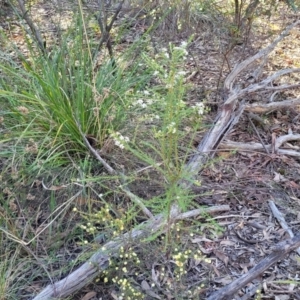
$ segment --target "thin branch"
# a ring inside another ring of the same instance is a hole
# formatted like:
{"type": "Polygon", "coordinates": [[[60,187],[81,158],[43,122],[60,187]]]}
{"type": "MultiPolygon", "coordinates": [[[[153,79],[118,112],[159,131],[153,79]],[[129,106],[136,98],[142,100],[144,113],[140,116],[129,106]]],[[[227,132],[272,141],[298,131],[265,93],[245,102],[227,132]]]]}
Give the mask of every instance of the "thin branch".
{"type": "Polygon", "coordinates": [[[114,62],[112,47],[110,37],[110,32],[115,21],[116,21],[117,17],[121,10],[124,2],[126,0],[122,0],[119,4],[109,24],[107,24],[107,14],[105,10],[104,3],[102,5],[101,10],[97,19],[99,26],[101,30],[101,38],[97,47],[94,53],[94,60],[96,60],[97,56],[97,55],[103,44],[104,43],[106,43],[109,53],[110,57],[113,61],[114,62]],[[101,18],[101,14],[102,12],[102,16],[101,18]]]}
{"type": "Polygon", "coordinates": [[[267,87],[264,89],[269,90],[273,90],[277,91],[289,89],[292,89],[300,87],[300,84],[295,84],[291,85],[284,85],[271,87],[267,87]]]}
{"type": "MultiPolygon", "coordinates": [[[[269,203],[269,205],[274,216],[280,224],[283,229],[289,234],[290,238],[292,238],[294,237],[294,233],[293,232],[289,227],[286,222],[283,215],[278,209],[273,201],[270,200],[269,203]]],[[[300,254],[300,249],[299,247],[296,251],[298,254],[299,256],[300,254]]]]}
{"type": "Polygon", "coordinates": [[[282,136],[280,136],[280,137],[276,139],[275,146],[275,151],[277,151],[281,145],[289,141],[291,141],[300,140],[300,134],[296,134],[290,133],[290,134],[282,136]]]}
{"type": "Polygon", "coordinates": [[[300,98],[294,98],[296,99],[291,99],[278,102],[273,102],[265,104],[259,103],[249,104],[245,106],[245,111],[249,112],[258,113],[267,113],[276,110],[293,107],[299,105],[300,105],[300,98]]]}
{"type": "Polygon", "coordinates": [[[297,25],[300,24],[300,20],[298,20],[287,27],[271,44],[267,47],[261,50],[255,55],[249,58],[237,65],[235,67],[232,71],[227,77],[225,81],[224,85],[227,90],[232,90],[233,86],[233,84],[238,75],[246,68],[255,61],[267,55],[272,51],[273,51],[276,46],[282,39],[286,37],[291,29],[297,25]]]}
{"type": "Polygon", "coordinates": [[[251,119],[251,117],[248,113],[248,118],[250,123],[252,127],[256,133],[256,134],[258,137],[262,145],[266,152],[266,153],[270,154],[270,153],[263,142],[263,141],[258,131],[253,123],[251,119]]]}
{"type": "Polygon", "coordinates": [[[227,211],[231,210],[229,205],[221,205],[219,206],[212,207],[206,208],[202,208],[189,211],[181,214],[176,217],[176,220],[189,219],[193,217],[195,217],[202,214],[208,214],[227,211]]]}
{"type": "Polygon", "coordinates": [[[281,70],[273,74],[262,81],[258,83],[254,84],[251,85],[244,89],[239,92],[240,96],[251,93],[256,92],[260,90],[266,89],[268,85],[274,81],[276,79],[281,76],[293,73],[300,72],[300,68],[295,68],[297,69],[287,69],[281,70]]]}
{"type": "MultiPolygon", "coordinates": [[[[223,142],[222,142],[219,147],[219,148],[224,149],[242,151],[260,151],[264,150],[264,147],[259,143],[252,143],[254,142],[246,143],[242,143],[228,140],[223,142]]],[[[299,140],[299,135],[293,135],[293,139],[291,135],[287,135],[280,138],[278,143],[276,140],[275,144],[277,148],[275,150],[277,154],[282,155],[287,155],[296,157],[300,157],[300,153],[299,151],[283,149],[279,149],[278,147],[283,143],[289,140],[299,140]]],[[[265,145],[265,147],[269,150],[267,151],[272,151],[272,144],[267,144],[269,145],[265,145]]]]}
{"type": "Polygon", "coordinates": [[[117,171],[114,170],[100,155],[91,145],[87,139],[85,135],[82,131],[81,126],[77,120],[76,121],[77,127],[81,136],[83,139],[86,146],[97,160],[99,160],[110,175],[118,175],[117,171]]]}
{"type": "Polygon", "coordinates": [[[46,50],[44,42],[40,32],[31,19],[28,15],[28,11],[26,10],[25,5],[23,0],[18,0],[18,3],[22,13],[22,16],[21,16],[26,22],[30,28],[33,35],[37,42],[39,47],[44,54],[46,53],[46,50]]]}

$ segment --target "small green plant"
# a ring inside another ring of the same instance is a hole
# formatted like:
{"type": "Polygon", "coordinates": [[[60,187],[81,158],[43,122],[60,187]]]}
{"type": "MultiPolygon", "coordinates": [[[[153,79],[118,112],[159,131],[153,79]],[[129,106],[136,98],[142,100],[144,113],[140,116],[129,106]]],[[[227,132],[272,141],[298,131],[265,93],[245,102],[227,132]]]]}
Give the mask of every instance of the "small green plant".
{"type": "MultiPolygon", "coordinates": [[[[70,155],[75,161],[86,155],[86,148],[79,129],[85,134],[97,149],[101,149],[111,132],[115,132],[127,122],[127,113],[129,105],[126,95],[127,91],[137,89],[145,84],[148,77],[138,73],[138,65],[134,63],[130,66],[114,68],[109,59],[103,57],[99,66],[95,67],[90,54],[82,24],[77,24],[79,29],[76,34],[68,33],[60,46],[54,48],[48,57],[36,53],[36,49],[32,47],[29,41],[30,57],[26,58],[20,54],[18,64],[8,60],[1,63],[1,68],[3,72],[0,83],[0,103],[2,108],[0,117],[5,139],[1,142],[12,146],[10,150],[15,152],[15,159],[31,168],[31,171],[63,166],[70,162],[70,155]]],[[[119,61],[123,60],[120,56],[119,61]]]]}
{"type": "Polygon", "coordinates": [[[128,245],[120,248],[119,252],[110,260],[108,269],[102,272],[100,276],[96,281],[101,281],[106,284],[115,286],[116,295],[122,299],[141,299],[145,292],[150,295],[159,297],[158,296],[162,290],[171,292],[173,296],[184,296],[184,299],[192,299],[197,296],[200,290],[205,287],[205,283],[202,283],[194,289],[187,291],[182,291],[178,286],[185,287],[188,276],[188,271],[190,267],[196,266],[202,263],[209,264],[210,260],[205,257],[199,250],[191,249],[184,249],[180,246],[176,247],[167,253],[154,254],[156,251],[160,251],[156,241],[150,243],[146,243],[141,246],[134,248],[128,245]]]}
{"type": "MultiPolygon", "coordinates": [[[[83,220],[81,224],[80,228],[86,232],[86,234],[91,236],[91,237],[99,242],[100,237],[104,239],[112,238],[121,234],[126,230],[130,230],[129,224],[132,220],[135,214],[131,209],[125,213],[116,212],[112,207],[112,206],[107,203],[97,210],[97,211],[90,213],[85,212],[80,210],[76,207],[73,208],[73,212],[78,212],[83,220]],[[99,236],[99,231],[101,233],[99,236]]],[[[84,241],[84,243],[88,243],[88,241],[84,241]]]]}
{"type": "MultiPolygon", "coordinates": [[[[183,43],[179,46],[169,45],[169,48],[162,48],[160,52],[152,57],[147,54],[143,55],[146,67],[151,72],[156,84],[132,96],[137,98],[132,102],[133,112],[139,112],[137,123],[141,132],[145,134],[144,127],[150,124],[146,134],[150,139],[139,139],[138,131],[132,143],[127,147],[136,156],[152,166],[158,172],[165,182],[165,195],[152,199],[153,209],[159,211],[169,211],[172,203],[177,202],[185,210],[188,205],[190,197],[188,192],[178,186],[179,181],[187,176],[185,173],[184,166],[190,151],[182,151],[181,144],[185,141],[187,149],[191,143],[193,134],[202,126],[202,118],[207,110],[204,102],[200,102],[190,105],[185,100],[186,86],[185,81],[186,73],[184,70],[184,64],[187,53],[187,43],[183,43]],[[198,122],[193,122],[196,118],[198,122]],[[186,138],[190,135],[190,140],[186,138]]],[[[151,206],[151,200],[146,204],[151,206]]]]}

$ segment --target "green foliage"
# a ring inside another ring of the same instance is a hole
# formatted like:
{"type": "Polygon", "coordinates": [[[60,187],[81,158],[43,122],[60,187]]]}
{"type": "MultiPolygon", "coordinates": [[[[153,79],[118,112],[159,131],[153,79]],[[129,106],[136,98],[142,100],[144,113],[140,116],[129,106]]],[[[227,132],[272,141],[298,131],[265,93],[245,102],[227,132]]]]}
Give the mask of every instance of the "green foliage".
{"type": "Polygon", "coordinates": [[[146,205],[154,213],[164,212],[168,218],[172,204],[176,203],[184,212],[188,207],[193,199],[188,191],[178,186],[178,182],[182,179],[187,179],[184,167],[190,151],[182,151],[180,145],[185,143],[188,150],[192,139],[193,133],[202,126],[202,118],[206,111],[205,104],[201,101],[192,106],[187,104],[185,100],[186,86],[184,79],[185,76],[184,65],[187,53],[187,43],[183,42],[181,45],[177,46],[170,44],[168,48],[162,48],[158,54],[149,55],[149,52],[142,54],[145,68],[151,71],[154,83],[148,88],[132,96],[136,98],[132,103],[132,108],[134,112],[139,112],[136,123],[142,131],[143,136],[139,136],[137,131],[135,138],[127,148],[137,157],[153,167],[162,179],[161,183],[164,187],[164,193],[147,201],[146,205]],[[198,118],[194,128],[190,127],[194,118],[198,118]],[[142,130],[147,126],[147,138],[145,135],[146,130],[142,130]]]}
{"type": "MultiPolygon", "coordinates": [[[[52,50],[47,56],[39,52],[31,40],[27,39],[28,58],[17,51],[18,56],[16,62],[3,57],[0,67],[2,71],[0,81],[0,120],[2,132],[0,158],[5,160],[6,168],[3,176],[7,175],[9,170],[24,173],[21,179],[26,178],[26,184],[30,176],[37,180],[37,174],[43,176],[49,174],[65,172],[68,176],[68,182],[73,189],[73,177],[82,188],[83,198],[90,192],[97,195],[97,200],[88,199],[88,211],[79,211],[82,223],[78,229],[83,236],[81,246],[89,244],[88,240],[96,238],[100,227],[103,239],[120,235],[140,222],[140,212],[136,205],[122,203],[118,187],[119,182],[117,177],[91,174],[92,162],[82,138],[80,130],[91,139],[96,149],[101,149],[109,139],[113,140],[113,145],[130,151],[135,161],[141,160],[157,171],[161,184],[161,195],[142,201],[154,214],[163,212],[168,219],[172,204],[176,203],[183,210],[187,210],[193,198],[187,191],[178,186],[179,181],[186,178],[184,171],[184,164],[190,154],[189,150],[193,133],[202,126],[202,117],[206,110],[204,103],[200,101],[193,106],[185,102],[186,87],[184,65],[187,54],[187,42],[177,46],[172,44],[155,54],[144,46],[151,38],[146,37],[128,52],[115,57],[116,65],[102,53],[95,62],[92,53],[94,42],[88,38],[82,18],[77,18],[74,26],[52,50]],[[97,190],[104,180],[108,183],[103,195],[97,190]],[[116,196],[118,204],[113,202],[111,190],[116,196]],[[135,52],[136,48],[142,52],[141,56],[135,52]],[[187,148],[181,151],[182,144],[187,148]]],[[[62,215],[55,223],[61,224],[70,202],[58,212],[59,202],[56,191],[52,191],[48,203],[52,219],[62,215]]],[[[182,267],[187,264],[188,250],[183,257],[177,250],[173,256],[179,276],[184,275],[182,267]]],[[[59,229],[50,223],[48,228],[52,244],[45,247],[53,252],[61,246],[62,239],[54,240],[51,235],[52,230],[58,233],[59,229]]],[[[134,296],[136,292],[132,285],[118,277],[114,283],[122,287],[126,295],[134,296]]],[[[10,228],[8,234],[21,240],[19,228],[10,228]]],[[[167,232],[165,249],[169,246],[173,232],[167,232]]],[[[22,240],[35,240],[33,231],[30,238],[24,233],[22,240]]],[[[158,234],[154,233],[148,240],[156,242],[158,234]]],[[[134,174],[125,178],[133,181],[138,175],[134,174]]],[[[6,182],[12,191],[15,181],[6,182]]],[[[51,183],[61,185],[61,177],[51,183]]],[[[169,3],[179,6],[181,2],[169,3]]],[[[173,16],[181,18],[181,14],[173,16]]]]}
{"type": "MultiPolygon", "coordinates": [[[[0,80],[0,88],[1,122],[5,129],[5,143],[14,142],[14,150],[20,154],[34,159],[37,168],[46,162],[61,165],[65,164],[68,159],[69,155],[79,158],[86,153],[86,148],[81,137],[78,126],[81,126],[82,131],[93,138],[98,148],[102,146],[109,133],[117,130],[127,122],[127,114],[129,106],[126,95],[129,90],[134,90],[144,85],[147,79],[147,75],[139,74],[137,62],[125,67],[115,68],[109,59],[102,57],[100,63],[96,67],[92,60],[89,46],[81,26],[75,35],[67,34],[60,45],[54,48],[48,57],[39,54],[29,41],[27,45],[30,51],[30,59],[20,55],[17,63],[5,60],[0,64],[3,74],[0,80]]],[[[118,59],[122,62],[122,56],[118,59]]]]}

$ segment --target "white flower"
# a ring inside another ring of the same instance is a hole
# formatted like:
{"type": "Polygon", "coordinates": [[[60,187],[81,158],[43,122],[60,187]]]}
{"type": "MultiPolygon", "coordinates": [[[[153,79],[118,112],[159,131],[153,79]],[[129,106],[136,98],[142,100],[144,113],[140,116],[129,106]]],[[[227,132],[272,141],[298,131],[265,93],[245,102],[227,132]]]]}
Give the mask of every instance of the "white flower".
{"type": "Polygon", "coordinates": [[[180,71],[178,71],[175,75],[175,79],[178,79],[184,77],[186,74],[186,72],[182,70],[180,71]]]}
{"type": "Polygon", "coordinates": [[[195,106],[192,107],[196,110],[198,111],[196,112],[200,115],[203,115],[205,111],[205,107],[203,103],[201,102],[197,103],[196,102],[195,106]]]}
{"type": "Polygon", "coordinates": [[[182,48],[186,48],[187,46],[187,42],[186,41],[182,41],[180,47],[182,48]]]}
{"type": "Polygon", "coordinates": [[[174,47],[174,50],[179,51],[183,54],[183,58],[186,59],[187,54],[188,56],[188,51],[184,48],[178,47],[174,47]]]}
{"type": "Polygon", "coordinates": [[[186,74],[186,72],[182,70],[177,73],[177,74],[181,76],[187,75],[186,74]]]}
{"type": "Polygon", "coordinates": [[[129,142],[129,138],[126,136],[121,135],[119,132],[114,132],[116,133],[111,133],[110,135],[114,140],[114,144],[118,147],[122,149],[126,148],[125,147],[124,145],[128,142],[129,142]]]}
{"type": "Polygon", "coordinates": [[[167,59],[169,59],[170,58],[169,53],[165,52],[163,52],[163,56],[167,59]]]}

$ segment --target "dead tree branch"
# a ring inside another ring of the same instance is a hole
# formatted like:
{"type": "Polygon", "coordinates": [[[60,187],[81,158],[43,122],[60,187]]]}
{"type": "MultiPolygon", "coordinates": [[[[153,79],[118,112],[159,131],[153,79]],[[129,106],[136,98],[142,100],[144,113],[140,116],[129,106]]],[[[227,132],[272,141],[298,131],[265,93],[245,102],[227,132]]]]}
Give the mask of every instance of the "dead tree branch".
{"type": "MultiPolygon", "coordinates": [[[[234,83],[234,82],[239,74],[252,63],[259,59],[268,55],[276,46],[289,32],[293,27],[300,23],[300,20],[288,26],[279,37],[274,40],[269,46],[261,50],[255,55],[247,59],[236,66],[227,77],[224,84],[225,91],[227,98],[211,129],[205,136],[197,148],[198,154],[192,157],[188,163],[186,169],[186,173],[190,174],[191,178],[196,175],[205,164],[209,153],[218,146],[224,137],[225,137],[232,125],[232,122],[236,123],[238,121],[240,114],[236,112],[236,108],[239,98],[249,93],[257,91],[262,89],[279,76],[290,73],[292,69],[289,69],[277,72],[258,84],[253,84],[242,90],[232,88],[234,83]]],[[[244,109],[240,107],[240,112],[244,109]]],[[[186,185],[191,184],[187,182],[186,185]]]]}
{"type": "Polygon", "coordinates": [[[238,75],[251,64],[257,60],[268,55],[271,51],[273,51],[276,46],[283,38],[287,36],[291,29],[297,25],[300,24],[300,20],[298,20],[287,27],[271,44],[267,47],[258,52],[257,54],[245,60],[239,64],[235,66],[235,67],[226,79],[224,85],[227,90],[227,91],[231,91],[233,88],[233,84],[238,75]]]}
{"type": "Polygon", "coordinates": [[[280,137],[276,139],[274,145],[273,144],[263,145],[259,143],[243,143],[231,141],[225,141],[220,144],[220,148],[225,149],[231,149],[241,151],[262,151],[266,149],[269,153],[271,152],[273,147],[274,147],[275,153],[284,155],[288,155],[298,157],[300,157],[300,153],[299,151],[284,149],[280,149],[281,146],[285,143],[292,140],[300,140],[300,134],[293,134],[291,133],[280,137]]]}
{"type": "MultiPolygon", "coordinates": [[[[126,233],[107,243],[98,251],[84,264],[65,278],[53,284],[48,285],[43,291],[36,296],[33,300],[49,300],[54,298],[61,298],[66,297],[85,286],[99,275],[99,272],[105,270],[109,264],[109,258],[116,254],[122,245],[123,246],[130,242],[135,242],[144,238],[148,237],[154,233],[159,232],[163,233],[167,231],[169,227],[168,222],[164,214],[161,214],[156,216],[152,219],[141,224],[130,232],[126,233]]],[[[195,210],[179,215],[177,210],[171,210],[170,214],[170,218],[174,220],[194,217],[202,213],[210,213],[224,211],[229,211],[230,209],[229,205],[225,205],[214,208],[212,206],[211,208],[195,210]]]]}
{"type": "Polygon", "coordinates": [[[44,55],[46,52],[45,44],[44,42],[40,32],[31,19],[28,15],[28,11],[26,10],[25,5],[23,0],[18,0],[18,2],[20,9],[22,13],[21,17],[25,20],[28,25],[29,26],[32,33],[37,42],[40,49],[43,53],[44,55]]]}
{"type": "Polygon", "coordinates": [[[300,234],[291,239],[282,242],[277,245],[271,250],[275,251],[269,255],[261,261],[247,273],[238,278],[223,288],[212,294],[207,300],[230,300],[234,298],[234,294],[253,280],[262,274],[266,270],[272,266],[280,260],[284,259],[290,252],[296,250],[300,245],[300,234]]]}
{"type": "MultiPolygon", "coordinates": [[[[294,234],[293,232],[287,224],[282,213],[280,212],[273,201],[269,201],[269,205],[274,216],[280,224],[283,229],[289,234],[290,238],[294,238],[294,234]]],[[[295,250],[300,256],[300,248],[299,248],[295,250]]]]}
{"type": "Polygon", "coordinates": [[[113,26],[113,25],[117,18],[121,10],[125,0],[124,0],[122,1],[121,1],[116,9],[114,14],[109,24],[106,22],[108,22],[108,18],[106,10],[104,3],[104,1],[101,1],[101,4],[99,14],[97,18],[98,23],[101,31],[101,38],[97,47],[94,54],[94,60],[96,60],[97,55],[103,44],[106,43],[106,46],[108,50],[110,57],[113,63],[114,64],[115,64],[112,46],[111,41],[110,32],[113,26]]]}
{"type": "Polygon", "coordinates": [[[267,113],[276,110],[278,110],[286,108],[295,107],[295,106],[300,105],[300,98],[296,98],[294,99],[290,99],[278,102],[273,102],[265,104],[259,103],[249,104],[245,106],[245,111],[255,113],[267,113]]]}

